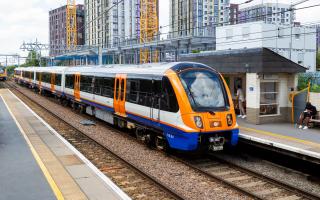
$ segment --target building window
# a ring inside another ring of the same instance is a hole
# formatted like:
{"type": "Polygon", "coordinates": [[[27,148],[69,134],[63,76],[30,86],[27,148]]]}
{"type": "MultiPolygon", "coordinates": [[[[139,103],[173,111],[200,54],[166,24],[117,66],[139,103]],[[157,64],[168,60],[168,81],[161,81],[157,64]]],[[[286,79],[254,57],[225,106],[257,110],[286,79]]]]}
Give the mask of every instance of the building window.
{"type": "Polygon", "coordinates": [[[261,116],[268,115],[274,115],[279,114],[279,107],[278,88],[278,82],[261,82],[260,87],[260,114],[261,116]]]}

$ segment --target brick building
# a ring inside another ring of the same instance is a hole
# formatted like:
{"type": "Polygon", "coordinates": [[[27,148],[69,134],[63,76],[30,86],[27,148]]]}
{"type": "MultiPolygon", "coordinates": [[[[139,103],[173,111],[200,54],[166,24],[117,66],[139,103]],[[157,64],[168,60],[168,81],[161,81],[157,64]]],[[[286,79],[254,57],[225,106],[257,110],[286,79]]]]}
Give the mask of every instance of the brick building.
{"type": "MultiPolygon", "coordinates": [[[[49,11],[49,24],[50,50],[49,55],[52,56],[56,56],[64,53],[65,52],[66,44],[66,36],[67,38],[66,31],[66,5],[49,11]]],[[[84,45],[84,6],[82,5],[77,5],[77,27],[78,31],[77,38],[77,44],[80,45],[84,45]]]]}

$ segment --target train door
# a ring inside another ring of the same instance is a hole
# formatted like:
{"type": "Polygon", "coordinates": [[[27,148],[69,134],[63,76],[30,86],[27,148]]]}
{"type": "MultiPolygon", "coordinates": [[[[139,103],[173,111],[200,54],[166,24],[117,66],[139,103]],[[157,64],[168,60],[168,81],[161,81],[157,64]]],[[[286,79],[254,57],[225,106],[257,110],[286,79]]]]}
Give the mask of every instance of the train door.
{"type": "Polygon", "coordinates": [[[56,77],[55,73],[51,73],[51,81],[50,79],[51,87],[51,92],[54,92],[55,90],[55,77],[56,77]]]}
{"type": "Polygon", "coordinates": [[[80,101],[80,73],[78,73],[74,75],[74,97],[76,101],[80,101]]]}
{"type": "Polygon", "coordinates": [[[161,88],[161,81],[157,80],[152,80],[152,94],[151,98],[152,104],[150,108],[150,117],[154,122],[159,123],[160,123],[160,106],[161,88]]]}
{"type": "Polygon", "coordinates": [[[115,79],[114,96],[114,109],[116,114],[122,116],[126,116],[125,106],[126,96],[126,75],[124,74],[117,74],[115,79]]]}

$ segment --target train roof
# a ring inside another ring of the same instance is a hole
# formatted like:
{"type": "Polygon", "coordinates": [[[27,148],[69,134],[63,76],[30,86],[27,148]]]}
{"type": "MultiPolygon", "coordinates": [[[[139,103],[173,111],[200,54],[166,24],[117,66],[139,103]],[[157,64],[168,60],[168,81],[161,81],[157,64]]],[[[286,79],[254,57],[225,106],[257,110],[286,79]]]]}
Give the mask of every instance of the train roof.
{"type": "Polygon", "coordinates": [[[73,67],[66,69],[65,73],[72,73],[79,72],[85,74],[102,74],[106,73],[113,74],[121,73],[128,74],[142,74],[159,75],[163,75],[165,72],[179,63],[148,63],[144,64],[136,65],[131,64],[127,65],[128,64],[116,64],[106,65],[87,67],[73,67]]]}
{"type": "Polygon", "coordinates": [[[41,72],[53,72],[60,73],[64,72],[68,74],[78,73],[90,75],[97,75],[97,76],[105,74],[117,74],[121,73],[126,74],[145,74],[157,76],[163,76],[168,69],[174,69],[178,66],[183,66],[192,65],[190,66],[200,65],[206,67],[208,67],[204,65],[199,63],[191,62],[166,62],[162,63],[149,63],[136,65],[134,64],[111,64],[107,65],[87,66],[65,67],[36,67],[20,68],[16,68],[16,70],[23,70],[41,72]]]}

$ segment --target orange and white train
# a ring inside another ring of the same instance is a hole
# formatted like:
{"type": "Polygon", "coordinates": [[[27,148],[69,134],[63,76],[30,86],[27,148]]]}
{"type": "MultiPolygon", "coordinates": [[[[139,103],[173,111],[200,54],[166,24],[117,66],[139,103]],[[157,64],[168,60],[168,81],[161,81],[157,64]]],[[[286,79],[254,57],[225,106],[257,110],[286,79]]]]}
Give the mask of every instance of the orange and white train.
{"type": "Polygon", "coordinates": [[[186,151],[209,150],[222,150],[226,145],[233,146],[237,145],[239,132],[232,99],[227,84],[221,75],[213,69],[200,63],[180,62],[173,63],[155,63],[139,65],[116,65],[69,67],[44,67],[16,68],[14,77],[17,82],[26,84],[40,91],[52,94],[65,102],[69,102],[74,106],[80,108],[88,114],[114,125],[124,128],[132,129],[139,140],[153,144],[160,149],[169,148],[186,151]]]}

